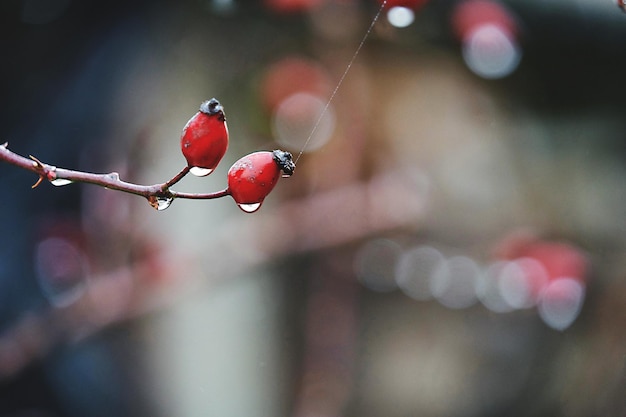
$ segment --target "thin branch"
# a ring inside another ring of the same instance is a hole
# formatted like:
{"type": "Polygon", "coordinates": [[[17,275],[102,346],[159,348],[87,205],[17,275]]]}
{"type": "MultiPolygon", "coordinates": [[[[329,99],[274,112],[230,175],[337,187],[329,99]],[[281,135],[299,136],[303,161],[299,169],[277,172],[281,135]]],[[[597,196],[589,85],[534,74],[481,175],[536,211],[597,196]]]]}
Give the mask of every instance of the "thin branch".
{"type": "Polygon", "coordinates": [[[73,182],[91,184],[144,197],[156,208],[159,201],[171,201],[176,198],[187,199],[212,199],[224,197],[231,194],[227,188],[213,193],[187,193],[170,190],[171,186],[177,183],[189,173],[189,166],[183,169],[171,179],[163,183],[151,185],[142,185],[126,182],[121,180],[118,173],[114,172],[103,174],[98,174],[60,168],[44,163],[32,156],[26,158],[13,152],[8,149],[8,143],[0,144],[0,160],[35,173],[39,177],[33,188],[37,187],[44,179],[55,185],[64,185],[73,182]]]}
{"type": "Polygon", "coordinates": [[[225,190],[218,191],[211,193],[205,193],[201,194],[170,191],[171,195],[175,198],[188,199],[214,199],[224,197],[230,195],[230,191],[227,189],[223,189],[225,190]]]}
{"type": "Polygon", "coordinates": [[[183,178],[190,172],[190,168],[189,166],[185,166],[178,174],[164,184],[164,189],[168,189],[172,186],[178,182],[183,178]]]}

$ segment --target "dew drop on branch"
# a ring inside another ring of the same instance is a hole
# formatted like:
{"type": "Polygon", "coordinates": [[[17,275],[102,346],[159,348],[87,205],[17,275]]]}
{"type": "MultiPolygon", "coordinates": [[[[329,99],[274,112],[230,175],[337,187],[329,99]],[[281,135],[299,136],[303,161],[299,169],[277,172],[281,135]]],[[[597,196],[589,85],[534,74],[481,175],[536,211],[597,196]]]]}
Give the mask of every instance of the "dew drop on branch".
{"type": "Polygon", "coordinates": [[[150,196],[149,198],[148,196],[148,201],[153,208],[154,208],[158,211],[162,211],[166,209],[170,206],[173,201],[173,198],[169,197],[162,197],[150,196]]]}
{"type": "Polygon", "coordinates": [[[213,172],[213,169],[207,168],[195,167],[191,167],[189,172],[193,175],[200,177],[206,176],[213,172]]]}
{"type": "Polygon", "coordinates": [[[262,203],[260,201],[259,203],[245,204],[238,204],[239,208],[243,211],[247,213],[251,213],[256,212],[260,208],[262,203]]]}
{"type": "Polygon", "coordinates": [[[55,179],[50,181],[51,184],[55,186],[64,186],[72,183],[73,181],[67,179],[61,178],[57,178],[55,179]]]}

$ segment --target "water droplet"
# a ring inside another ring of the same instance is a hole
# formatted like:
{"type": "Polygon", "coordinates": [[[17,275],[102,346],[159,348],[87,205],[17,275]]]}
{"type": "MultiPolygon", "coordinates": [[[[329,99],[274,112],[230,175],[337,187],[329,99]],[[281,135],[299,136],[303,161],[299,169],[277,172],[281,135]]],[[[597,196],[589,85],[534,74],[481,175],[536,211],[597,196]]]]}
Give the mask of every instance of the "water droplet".
{"type": "Polygon", "coordinates": [[[195,167],[191,167],[190,169],[190,173],[196,176],[201,177],[206,176],[213,172],[213,169],[207,168],[195,167]]]}
{"type": "Polygon", "coordinates": [[[243,211],[247,213],[251,213],[255,212],[260,208],[262,203],[260,201],[259,203],[245,204],[238,204],[239,208],[243,211]]]}
{"type": "Polygon", "coordinates": [[[150,204],[150,205],[158,211],[162,211],[166,209],[170,206],[173,201],[173,198],[169,197],[161,197],[151,196],[147,198],[150,204]]]}
{"type": "Polygon", "coordinates": [[[119,181],[120,180],[120,176],[119,173],[115,172],[112,172],[106,175],[106,177],[110,179],[115,181],[119,181]]]}
{"type": "Polygon", "coordinates": [[[157,201],[157,210],[160,211],[167,209],[171,204],[173,200],[172,198],[158,198],[157,201]]]}
{"type": "Polygon", "coordinates": [[[67,179],[61,178],[57,178],[55,179],[50,181],[51,184],[55,186],[64,186],[72,183],[72,181],[67,179]]]}

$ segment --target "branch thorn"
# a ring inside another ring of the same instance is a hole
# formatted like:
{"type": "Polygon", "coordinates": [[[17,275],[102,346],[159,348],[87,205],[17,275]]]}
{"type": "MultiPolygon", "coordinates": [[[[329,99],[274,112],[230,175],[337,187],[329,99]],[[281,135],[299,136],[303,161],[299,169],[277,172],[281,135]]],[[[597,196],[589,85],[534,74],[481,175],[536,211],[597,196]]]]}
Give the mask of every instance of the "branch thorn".
{"type": "Polygon", "coordinates": [[[32,155],[29,155],[29,158],[35,162],[35,166],[39,168],[44,168],[44,164],[37,158],[32,155]]]}
{"type": "Polygon", "coordinates": [[[31,186],[31,190],[39,186],[46,177],[45,166],[40,160],[32,155],[29,155],[30,159],[33,160],[36,168],[42,171],[43,172],[39,174],[39,177],[37,181],[31,186]]]}
{"type": "Polygon", "coordinates": [[[41,184],[44,179],[43,175],[41,175],[37,178],[39,179],[31,186],[31,189],[33,189],[37,187],[41,184]]]}

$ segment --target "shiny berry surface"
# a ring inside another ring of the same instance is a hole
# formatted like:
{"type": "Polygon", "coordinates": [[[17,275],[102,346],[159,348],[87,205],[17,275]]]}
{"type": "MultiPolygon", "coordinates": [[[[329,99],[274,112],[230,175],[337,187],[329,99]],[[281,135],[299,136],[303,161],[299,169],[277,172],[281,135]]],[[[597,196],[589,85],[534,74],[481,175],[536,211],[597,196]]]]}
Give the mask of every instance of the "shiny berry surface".
{"type": "Polygon", "coordinates": [[[189,167],[194,167],[204,169],[207,175],[216,167],[223,157],[227,149],[229,136],[223,108],[217,99],[212,99],[201,104],[200,111],[193,116],[187,123],[184,128],[181,137],[181,149],[183,154],[187,161],[189,167]]]}
{"type": "Polygon", "coordinates": [[[238,205],[253,205],[262,203],[265,198],[272,190],[282,175],[288,176],[292,174],[295,168],[292,157],[290,153],[276,150],[272,152],[268,151],[260,151],[244,156],[233,164],[228,173],[228,191],[238,205]]]}

